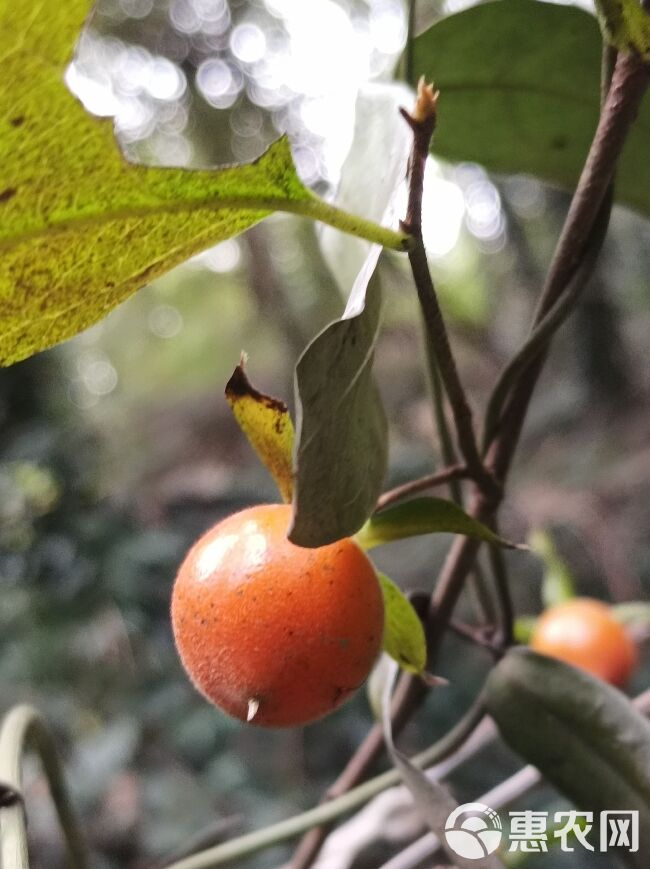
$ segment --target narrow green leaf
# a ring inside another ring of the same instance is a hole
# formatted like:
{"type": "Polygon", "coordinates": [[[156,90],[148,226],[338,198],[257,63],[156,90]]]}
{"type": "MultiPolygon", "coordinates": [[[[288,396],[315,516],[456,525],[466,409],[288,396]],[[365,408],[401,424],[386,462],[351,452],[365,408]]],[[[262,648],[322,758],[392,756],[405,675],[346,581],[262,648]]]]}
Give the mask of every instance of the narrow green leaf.
{"type": "Polygon", "coordinates": [[[286,404],[280,400],[268,396],[255,389],[250,382],[244,370],[243,364],[239,364],[225,387],[226,398],[240,427],[258,456],[273,478],[285,503],[292,500],[293,485],[292,461],[294,437],[294,429],[286,404]]]}
{"type": "MultiPolygon", "coordinates": [[[[496,172],[532,174],[561,187],[574,188],[582,167],[599,117],[599,93],[601,37],[595,17],[575,7],[523,0],[498,0],[473,7],[443,19],[417,38],[415,43],[414,76],[426,75],[440,88],[439,121],[432,148],[435,154],[453,161],[476,161],[496,172]]],[[[650,100],[645,100],[625,147],[617,170],[615,195],[617,200],[650,216],[650,185],[638,182],[646,177],[648,142],[650,138],[650,100]]]]}
{"type": "Polygon", "coordinates": [[[3,60],[0,105],[0,364],[7,365],[71,336],[95,322],[140,287],[208,246],[240,232],[275,210],[285,210],[327,221],[347,231],[383,244],[403,247],[405,236],[343,212],[319,199],[303,186],[296,173],[286,138],[280,139],[255,163],[208,172],[128,165],[117,149],[110,122],[90,117],[66,89],[61,76],[90,5],[90,0],[68,0],[64,3],[40,3],[26,10],[22,4],[0,0],[0,50],[3,60]]]}
{"type": "Polygon", "coordinates": [[[542,531],[537,531],[530,535],[529,541],[531,551],[538,555],[544,564],[544,573],[542,581],[542,601],[545,608],[559,604],[568,600],[575,596],[575,586],[573,577],[564,561],[560,558],[550,535],[542,531]]]}
{"type": "Polygon", "coordinates": [[[650,12],[643,8],[639,0],[595,0],[598,19],[605,39],[620,52],[626,53],[634,52],[641,56],[646,62],[650,60],[650,12]]]}
{"type": "Polygon", "coordinates": [[[364,283],[358,284],[356,301],[361,308],[361,312],[330,324],[305,350],[296,367],[297,443],[294,468],[294,519],[288,538],[298,546],[317,547],[354,534],[362,525],[373,508],[381,489],[387,461],[387,425],[380,397],[372,378],[372,361],[381,319],[381,296],[377,278],[372,278],[366,295],[364,283]]]}
{"type": "Polygon", "coordinates": [[[500,869],[504,866],[494,854],[479,859],[463,857],[448,844],[446,834],[446,824],[449,817],[458,805],[446,787],[422,771],[402,752],[395,745],[392,733],[391,710],[392,690],[398,668],[392,661],[379,667],[374,691],[380,692],[381,700],[381,721],[385,741],[392,763],[398,771],[405,785],[412,794],[415,805],[423,820],[435,835],[453,865],[459,869],[500,869]],[[377,684],[383,679],[383,685],[377,684]]]}
{"type": "Polygon", "coordinates": [[[422,497],[407,501],[372,515],[356,535],[357,542],[366,550],[389,542],[413,536],[434,533],[452,533],[477,538],[486,542],[512,548],[525,549],[525,547],[505,541],[480,522],[472,518],[453,502],[434,497],[422,497]]]}
{"type": "Polygon", "coordinates": [[[413,607],[397,585],[382,573],[377,573],[383,595],[385,616],[384,621],[383,650],[393,658],[402,669],[412,673],[419,674],[423,672],[426,664],[426,642],[422,624],[413,607]]]}
{"type": "MultiPolygon", "coordinates": [[[[650,843],[650,724],[621,692],[584,672],[554,659],[519,648],[509,651],[492,671],[486,684],[486,702],[504,740],[527,761],[537,767],[550,782],[581,809],[597,813],[611,809],[639,811],[640,843],[650,843]]],[[[621,851],[620,856],[639,869],[647,864],[647,847],[634,854],[621,851]]]]}

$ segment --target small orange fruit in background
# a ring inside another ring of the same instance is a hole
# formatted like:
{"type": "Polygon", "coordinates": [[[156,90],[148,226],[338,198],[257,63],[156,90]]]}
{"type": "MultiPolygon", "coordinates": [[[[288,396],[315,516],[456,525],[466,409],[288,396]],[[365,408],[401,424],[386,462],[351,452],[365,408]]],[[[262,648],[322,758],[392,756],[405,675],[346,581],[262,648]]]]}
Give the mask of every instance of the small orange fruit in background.
{"type": "Polygon", "coordinates": [[[608,606],[597,600],[586,598],[574,598],[549,609],[538,619],[529,645],[536,651],[561,660],[587,671],[614,685],[623,685],[635,667],[638,657],[636,647],[622,625],[614,618],[608,606]]]}
{"type": "Polygon", "coordinates": [[[365,680],[381,648],[384,618],[382,593],[372,564],[353,540],[346,539],[315,549],[297,547],[286,538],[292,510],[286,505],[260,505],[243,510],[218,523],[193,545],[181,566],[173,588],[171,610],[174,639],[184,667],[198,690],[218,707],[238,719],[265,726],[293,726],[315,720],[340,706],[365,680]]]}

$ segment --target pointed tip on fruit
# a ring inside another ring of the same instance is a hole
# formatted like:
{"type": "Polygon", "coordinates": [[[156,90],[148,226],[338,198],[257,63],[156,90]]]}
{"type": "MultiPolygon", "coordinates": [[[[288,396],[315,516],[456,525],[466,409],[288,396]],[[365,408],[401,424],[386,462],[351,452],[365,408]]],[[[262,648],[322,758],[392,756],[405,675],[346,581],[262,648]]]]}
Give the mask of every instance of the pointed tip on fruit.
{"type": "Polygon", "coordinates": [[[248,701],[246,721],[249,723],[255,718],[259,709],[260,704],[258,699],[254,698],[250,698],[248,701]]]}

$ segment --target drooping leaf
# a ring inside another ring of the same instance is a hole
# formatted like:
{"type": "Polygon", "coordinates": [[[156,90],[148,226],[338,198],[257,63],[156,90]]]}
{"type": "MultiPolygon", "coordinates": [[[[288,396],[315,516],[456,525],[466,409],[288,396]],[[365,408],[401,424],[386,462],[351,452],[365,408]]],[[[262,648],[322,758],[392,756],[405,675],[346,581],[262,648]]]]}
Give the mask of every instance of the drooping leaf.
{"type": "Polygon", "coordinates": [[[205,248],[254,224],[273,210],[288,210],[335,223],[342,228],[381,243],[401,245],[400,235],[341,212],[314,196],[298,179],[286,139],[279,139],[260,159],[251,164],[212,171],[156,168],[128,165],[119,153],[110,123],[91,118],[67,90],[61,78],[90,5],[90,0],[73,0],[29,6],[0,0],[0,53],[4,61],[0,89],[0,364],[7,365],[75,334],[97,320],[147,282],[205,248]]]}
{"type": "Polygon", "coordinates": [[[373,717],[377,722],[381,722],[382,718],[382,707],[386,683],[386,679],[394,679],[396,661],[385,652],[382,652],[375,663],[366,683],[365,690],[373,717]]]}
{"type": "MultiPolygon", "coordinates": [[[[410,108],[415,100],[413,90],[404,84],[395,82],[374,82],[362,85],[356,98],[354,131],[350,148],[342,168],[335,203],[345,210],[364,214],[367,218],[386,225],[393,225],[395,221],[393,203],[397,189],[406,176],[407,161],[413,135],[399,112],[399,106],[410,108]]],[[[324,258],[343,292],[348,293],[370,250],[369,242],[336,231],[325,224],[319,232],[319,239],[324,258]]]]}
{"type": "Polygon", "coordinates": [[[389,660],[378,669],[374,688],[381,698],[381,721],[386,745],[392,762],[398,771],[405,785],[412,794],[415,805],[423,820],[434,834],[453,865],[459,869],[503,869],[503,863],[494,855],[487,855],[478,859],[464,857],[450,847],[445,832],[448,819],[458,805],[446,787],[441,783],[421,770],[402,752],[395,745],[392,734],[391,711],[392,690],[397,672],[397,665],[389,660]],[[383,685],[379,684],[383,679],[383,685]]]}
{"type": "Polygon", "coordinates": [[[426,664],[426,642],[422,624],[412,605],[395,583],[382,573],[377,573],[382,591],[384,603],[384,622],[383,649],[389,655],[406,671],[418,674],[423,672],[426,664]]]}
{"type": "MultiPolygon", "coordinates": [[[[586,673],[554,659],[517,647],[508,652],[491,672],[486,685],[486,704],[507,744],[534,766],[580,809],[597,813],[611,809],[639,811],[640,842],[650,842],[650,724],[623,693],[586,673]]],[[[647,854],[624,852],[619,855],[638,868],[647,865],[647,854]]]]}
{"type": "Polygon", "coordinates": [[[355,536],[361,548],[368,549],[393,541],[413,536],[434,533],[448,533],[461,534],[510,548],[525,548],[502,539],[482,523],[471,517],[454,502],[434,497],[423,497],[410,500],[385,509],[371,516],[355,536]]]}
{"type": "Polygon", "coordinates": [[[381,295],[377,278],[370,279],[371,268],[361,269],[365,279],[358,284],[361,308],[351,315],[349,307],[344,318],[329,325],[305,350],[296,367],[297,445],[295,453],[294,472],[293,522],[288,538],[298,546],[317,547],[353,534],[361,527],[374,507],[381,488],[387,462],[387,425],[379,394],[372,378],[372,362],[381,319],[381,295]],[[366,293],[364,283],[370,282],[366,293]]]}
{"type": "Polygon", "coordinates": [[[650,12],[642,7],[639,0],[595,0],[595,4],[598,18],[605,39],[619,51],[625,53],[634,52],[640,55],[646,62],[650,60],[650,12]]]}
{"type": "Polygon", "coordinates": [[[285,503],[291,501],[293,488],[293,473],[292,469],[294,434],[293,426],[286,404],[280,400],[268,396],[255,389],[250,382],[244,370],[243,364],[239,364],[235,369],[225,388],[226,398],[240,427],[258,456],[273,478],[285,503]]]}
{"type": "Polygon", "coordinates": [[[542,601],[545,608],[559,604],[568,600],[575,596],[575,585],[574,580],[567,566],[558,553],[551,537],[547,532],[537,531],[530,535],[530,549],[542,559],[544,566],[544,572],[542,582],[542,601]]]}
{"type": "MultiPolygon", "coordinates": [[[[417,38],[415,45],[414,76],[427,75],[441,91],[438,126],[433,142],[433,153],[454,161],[476,161],[496,172],[527,173],[563,187],[572,188],[577,180],[598,121],[601,37],[595,17],[577,8],[527,0],[499,0],[473,7],[443,19],[417,38]]],[[[650,136],[650,100],[646,99],[626,144],[617,170],[615,195],[617,200],[650,216],[650,185],[638,182],[647,175],[647,153],[650,136]]]]}

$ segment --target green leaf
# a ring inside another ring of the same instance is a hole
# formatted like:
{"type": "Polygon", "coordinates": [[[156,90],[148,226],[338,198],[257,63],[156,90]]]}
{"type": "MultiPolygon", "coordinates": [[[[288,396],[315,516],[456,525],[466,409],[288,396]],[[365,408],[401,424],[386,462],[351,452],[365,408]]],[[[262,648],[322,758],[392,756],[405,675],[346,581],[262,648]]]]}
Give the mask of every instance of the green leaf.
{"type": "MultiPolygon", "coordinates": [[[[387,461],[387,425],[379,394],[372,378],[372,362],[381,319],[381,295],[377,278],[372,278],[366,294],[364,281],[358,282],[351,298],[358,313],[330,324],[305,350],[296,367],[297,445],[294,468],[293,522],[288,538],[295,544],[308,547],[317,547],[354,534],[365,521],[375,505],[381,489],[387,461]]],[[[367,263],[362,272],[367,280],[371,271],[367,263]]]]}
{"type": "Polygon", "coordinates": [[[250,382],[241,363],[236,368],[226,386],[225,393],[226,398],[240,427],[258,456],[273,478],[285,503],[292,500],[293,485],[292,461],[294,437],[293,425],[286,404],[280,400],[268,396],[255,389],[250,382]]]}
{"type": "Polygon", "coordinates": [[[340,211],[307,191],[296,174],[286,138],[279,139],[260,159],[251,164],[206,172],[127,165],[117,148],[110,123],[91,118],[64,87],[63,70],[90,5],[89,0],[69,0],[26,7],[8,0],[0,0],[0,52],[4,61],[0,93],[0,364],[7,365],[71,336],[95,322],[141,286],[205,248],[242,231],[275,210],[291,211],[332,223],[347,231],[383,244],[402,246],[406,237],[340,211]]]}
{"type": "Polygon", "coordinates": [[[381,661],[376,673],[374,691],[381,696],[381,722],[386,746],[392,762],[412,796],[415,805],[423,820],[435,835],[440,845],[453,865],[459,869],[502,869],[503,865],[495,855],[487,856],[480,860],[463,857],[449,846],[445,832],[447,819],[458,805],[447,788],[433,777],[429,776],[415,765],[413,761],[397,748],[393,740],[391,714],[392,689],[397,671],[396,665],[390,661],[383,665],[381,661]]]}
{"type": "Polygon", "coordinates": [[[434,497],[423,497],[406,501],[372,515],[356,535],[356,539],[360,546],[366,550],[396,540],[431,533],[452,533],[477,538],[486,542],[512,548],[525,549],[525,547],[505,541],[480,522],[471,517],[453,502],[434,497]]]}
{"type": "Polygon", "coordinates": [[[646,62],[650,61],[650,12],[642,8],[639,0],[595,0],[598,19],[605,39],[620,52],[627,53],[634,52],[640,55],[646,62]]]}
{"type": "MultiPolygon", "coordinates": [[[[528,762],[537,767],[549,781],[582,810],[597,812],[615,809],[639,811],[641,842],[650,842],[650,724],[621,692],[584,672],[557,660],[520,648],[509,651],[491,672],[486,685],[486,702],[504,740],[528,762]]],[[[647,865],[647,849],[645,854],[620,854],[638,868],[647,865]]]]}
{"type": "MultiPolygon", "coordinates": [[[[598,121],[601,36],[595,18],[580,9],[528,0],[500,0],[479,5],[441,20],[415,40],[414,76],[427,75],[441,91],[438,126],[433,143],[433,153],[452,161],[476,161],[496,172],[533,174],[546,181],[569,189],[575,186],[598,121]]],[[[616,174],[616,200],[650,216],[650,185],[638,182],[646,176],[648,142],[650,138],[650,100],[645,100],[625,148],[616,174]]]]}
{"type": "Polygon", "coordinates": [[[516,644],[528,644],[530,641],[538,620],[536,616],[519,616],[514,620],[513,629],[513,637],[516,644]]]}
{"type": "Polygon", "coordinates": [[[529,541],[531,551],[538,555],[544,564],[544,573],[542,581],[542,601],[545,608],[551,607],[564,602],[575,596],[575,589],[573,576],[564,562],[558,554],[552,539],[548,532],[538,531],[530,535],[529,541]]]}
{"type": "Polygon", "coordinates": [[[395,583],[382,573],[377,573],[384,600],[384,623],[383,650],[394,659],[402,669],[412,673],[419,674],[423,672],[426,664],[426,642],[422,624],[412,605],[395,583]]]}

